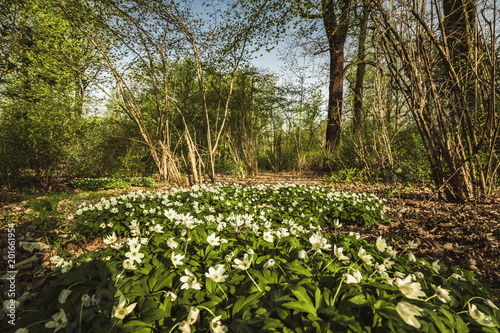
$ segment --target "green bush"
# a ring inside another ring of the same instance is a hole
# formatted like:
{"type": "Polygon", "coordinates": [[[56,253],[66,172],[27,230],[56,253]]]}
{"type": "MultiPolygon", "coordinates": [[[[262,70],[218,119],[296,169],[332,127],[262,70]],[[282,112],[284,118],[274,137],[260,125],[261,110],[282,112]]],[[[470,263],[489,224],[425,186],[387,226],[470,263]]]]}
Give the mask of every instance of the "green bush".
{"type": "MultiPolygon", "coordinates": [[[[59,269],[58,274],[45,289],[34,308],[20,315],[18,324],[37,332],[51,332],[63,328],[67,331],[98,332],[118,331],[127,332],[208,332],[337,332],[409,332],[418,330],[428,332],[499,332],[500,312],[491,301],[491,291],[474,280],[472,273],[458,269],[444,271],[436,260],[433,264],[413,256],[414,242],[402,249],[395,249],[379,237],[375,244],[368,243],[358,235],[341,233],[341,225],[334,220],[335,232],[326,233],[323,227],[327,200],[335,201],[343,196],[361,202],[370,200],[360,195],[343,195],[317,187],[280,185],[271,187],[261,186],[243,188],[236,186],[197,187],[175,190],[170,194],[138,192],[115,198],[103,199],[96,204],[80,208],[73,232],[78,235],[102,236],[108,248],[70,260],[56,256],[50,259],[59,269]]],[[[356,205],[341,206],[339,199],[334,208],[349,213],[356,205]]]]}

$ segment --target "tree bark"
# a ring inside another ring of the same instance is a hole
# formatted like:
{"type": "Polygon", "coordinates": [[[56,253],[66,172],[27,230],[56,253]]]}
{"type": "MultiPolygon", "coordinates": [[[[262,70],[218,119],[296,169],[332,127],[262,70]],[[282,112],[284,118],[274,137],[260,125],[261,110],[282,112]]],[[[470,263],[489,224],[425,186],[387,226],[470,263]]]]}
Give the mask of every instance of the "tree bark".
{"type": "Polygon", "coordinates": [[[336,3],[330,0],[323,0],[323,22],[325,29],[329,47],[330,65],[329,91],[327,124],[326,131],[326,150],[331,153],[337,148],[340,140],[343,93],[344,63],[344,46],[347,35],[349,20],[350,0],[344,0],[339,3],[341,10],[340,15],[336,16],[335,9],[336,3]]]}
{"type": "Polygon", "coordinates": [[[368,14],[368,6],[363,3],[363,11],[359,37],[358,50],[358,54],[357,59],[359,63],[357,66],[355,87],[354,88],[354,99],[355,97],[353,108],[353,130],[355,135],[361,134],[362,124],[363,93],[364,79],[365,75],[366,63],[364,62],[365,58],[366,42],[367,36],[368,14]]]}

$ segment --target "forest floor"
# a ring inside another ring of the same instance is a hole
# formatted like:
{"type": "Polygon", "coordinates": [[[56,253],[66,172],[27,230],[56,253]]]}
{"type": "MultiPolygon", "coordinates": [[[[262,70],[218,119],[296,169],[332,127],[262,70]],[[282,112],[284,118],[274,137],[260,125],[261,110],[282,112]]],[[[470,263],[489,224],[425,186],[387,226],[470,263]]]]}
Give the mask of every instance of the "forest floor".
{"type": "MultiPolygon", "coordinates": [[[[385,200],[386,212],[392,222],[377,225],[363,226],[343,226],[341,230],[358,232],[372,244],[379,235],[403,247],[410,239],[416,241],[419,245],[414,255],[432,261],[439,260],[440,265],[446,267],[458,266],[474,272],[477,280],[494,289],[500,291],[500,195],[494,195],[488,201],[463,204],[450,203],[435,197],[430,200],[433,193],[428,187],[403,187],[399,184],[325,184],[324,179],[316,175],[300,175],[289,173],[263,173],[258,176],[244,179],[221,176],[218,182],[237,183],[243,186],[263,184],[290,183],[316,185],[331,187],[338,191],[348,191],[373,193],[385,200]]],[[[99,191],[90,193],[82,191],[66,189],[63,187],[46,192],[3,192],[0,196],[0,269],[0,276],[6,273],[8,265],[7,233],[8,223],[15,223],[16,243],[28,241],[45,243],[50,246],[40,251],[17,248],[16,263],[28,260],[17,268],[16,287],[19,297],[25,297],[28,305],[40,290],[52,271],[49,259],[61,247],[76,256],[84,251],[95,251],[102,247],[102,240],[97,238],[79,246],[74,245],[63,237],[63,230],[70,222],[33,226],[31,222],[35,215],[30,215],[30,199],[47,196],[56,196],[61,199],[58,209],[63,212],[65,218],[74,213],[77,204],[86,201],[96,201],[102,196],[112,196],[139,189],[99,191]]],[[[168,186],[159,184],[162,189],[168,190],[168,186]]]]}

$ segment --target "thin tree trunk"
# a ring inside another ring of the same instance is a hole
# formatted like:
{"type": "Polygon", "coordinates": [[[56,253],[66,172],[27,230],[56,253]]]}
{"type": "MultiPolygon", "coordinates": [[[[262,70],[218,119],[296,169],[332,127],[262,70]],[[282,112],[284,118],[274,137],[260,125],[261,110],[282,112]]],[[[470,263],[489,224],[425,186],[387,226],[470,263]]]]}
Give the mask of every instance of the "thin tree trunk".
{"type": "Polygon", "coordinates": [[[358,42],[358,57],[357,61],[359,62],[357,66],[355,87],[354,88],[354,99],[355,97],[353,108],[353,122],[354,126],[353,129],[355,135],[360,135],[362,128],[362,120],[363,98],[363,91],[365,72],[366,67],[365,58],[366,41],[367,37],[368,14],[369,14],[367,5],[363,3],[363,11],[361,24],[359,37],[358,42]]]}

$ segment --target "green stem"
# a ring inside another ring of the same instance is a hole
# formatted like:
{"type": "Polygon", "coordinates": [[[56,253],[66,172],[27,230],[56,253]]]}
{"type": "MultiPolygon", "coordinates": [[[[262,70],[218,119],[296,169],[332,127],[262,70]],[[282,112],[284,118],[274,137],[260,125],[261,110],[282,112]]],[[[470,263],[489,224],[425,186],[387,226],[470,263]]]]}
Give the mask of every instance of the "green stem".
{"type": "Polygon", "coordinates": [[[198,305],[198,306],[195,307],[206,310],[211,313],[213,317],[216,317],[214,313],[208,308],[203,306],[198,305]]]}
{"type": "Polygon", "coordinates": [[[178,326],[182,324],[182,322],[180,322],[176,324],[170,329],[169,333],[173,332],[174,329],[178,326]]]}
{"type": "Polygon", "coordinates": [[[124,274],[125,269],[123,269],[115,278],[119,276],[122,277],[123,272],[124,274]]]}
{"type": "Polygon", "coordinates": [[[82,324],[83,308],[83,301],[82,301],[80,310],[79,323],[79,332],[82,332],[82,327],[81,329],[82,324]]]}
{"type": "Polygon", "coordinates": [[[112,326],[108,332],[108,333],[112,332],[112,330],[118,321],[119,320],[114,320],[114,322],[112,326]]]}
{"type": "Polygon", "coordinates": [[[438,294],[433,294],[435,295],[431,296],[424,300],[424,302],[426,302],[438,296],[436,295],[438,294]]]}
{"type": "Polygon", "coordinates": [[[46,322],[43,320],[41,321],[40,321],[30,324],[24,328],[29,328],[29,327],[42,323],[46,322]]]}
{"type": "Polygon", "coordinates": [[[75,282],[75,283],[71,285],[66,289],[71,290],[72,287],[76,285],[82,284],[82,282],[75,282]]]}
{"type": "Polygon", "coordinates": [[[320,271],[322,272],[331,264],[336,260],[334,259],[333,259],[320,271]]]}
{"type": "Polygon", "coordinates": [[[189,241],[187,240],[191,238],[187,235],[189,235],[188,233],[186,236],[186,243],[184,251],[184,255],[186,255],[188,247],[189,241]]]}
{"type": "Polygon", "coordinates": [[[219,288],[222,292],[224,295],[224,296],[229,303],[229,300],[226,293],[224,291],[221,287],[219,283],[216,282],[219,288]]]}
{"type": "Polygon", "coordinates": [[[336,300],[341,287],[344,280],[343,278],[340,282],[339,287],[338,287],[336,292],[332,303],[332,307],[334,307],[335,303],[336,300]]]}
{"type": "Polygon", "coordinates": [[[373,276],[374,275],[379,272],[377,271],[379,270],[374,270],[374,272],[370,275],[368,279],[371,279],[373,276]]]}
{"type": "Polygon", "coordinates": [[[249,270],[245,270],[247,274],[253,282],[260,292],[263,292],[256,282],[255,281],[251,276],[248,271],[249,270]]]}
{"type": "MultiPolygon", "coordinates": [[[[484,298],[482,297],[477,296],[475,297],[470,298],[466,303],[465,303],[463,308],[465,308],[468,304],[469,303],[474,299],[480,299],[484,300],[484,298]]],[[[466,312],[468,312],[467,310],[466,312]]]]}
{"type": "Polygon", "coordinates": [[[276,263],[277,265],[286,277],[288,277],[288,275],[283,269],[279,263],[276,263]]]}

